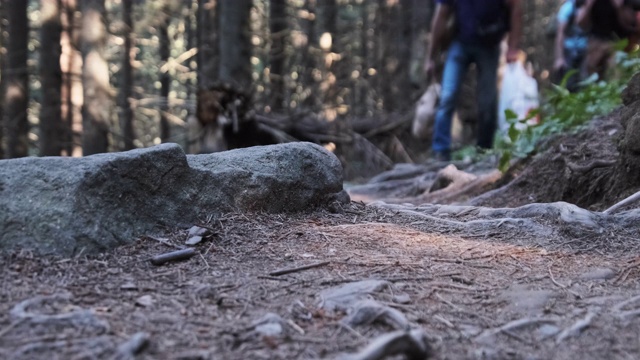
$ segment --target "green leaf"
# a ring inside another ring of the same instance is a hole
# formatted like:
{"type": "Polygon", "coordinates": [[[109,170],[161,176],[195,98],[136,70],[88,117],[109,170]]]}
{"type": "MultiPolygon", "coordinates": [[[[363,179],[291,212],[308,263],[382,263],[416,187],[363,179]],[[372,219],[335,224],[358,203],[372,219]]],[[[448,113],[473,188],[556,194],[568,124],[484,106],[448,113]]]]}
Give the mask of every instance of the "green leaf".
{"type": "Polygon", "coordinates": [[[552,87],[558,94],[559,95],[563,97],[571,95],[570,94],[570,93],[566,88],[555,84],[551,84],[552,87]]]}
{"type": "Polygon", "coordinates": [[[506,121],[511,122],[517,121],[518,117],[518,116],[514,111],[510,109],[506,109],[505,112],[506,121]]]}
{"type": "Polygon", "coordinates": [[[512,143],[515,143],[518,138],[520,133],[518,129],[516,129],[514,125],[511,125],[508,130],[508,136],[512,143]]]}
{"type": "Polygon", "coordinates": [[[568,87],[566,85],[570,77],[577,74],[579,70],[575,69],[571,69],[564,75],[559,86],[565,89],[568,87]]]}
{"type": "Polygon", "coordinates": [[[498,167],[501,172],[504,173],[509,169],[510,165],[511,157],[511,153],[509,152],[503,152],[499,162],[499,166],[498,167]]]}

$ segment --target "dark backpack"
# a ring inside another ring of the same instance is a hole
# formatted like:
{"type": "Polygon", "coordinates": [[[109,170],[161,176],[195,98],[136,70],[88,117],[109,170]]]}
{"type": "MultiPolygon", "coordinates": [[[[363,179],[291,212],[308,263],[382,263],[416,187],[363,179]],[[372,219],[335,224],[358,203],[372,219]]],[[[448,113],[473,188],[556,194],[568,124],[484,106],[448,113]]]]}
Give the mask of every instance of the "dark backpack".
{"type": "MultiPolygon", "coordinates": [[[[477,8],[475,10],[481,14],[478,20],[476,31],[479,42],[487,44],[497,44],[510,29],[510,9],[506,2],[507,1],[498,1],[491,6],[483,5],[481,10],[477,8]]],[[[473,4],[477,4],[475,0],[473,4]]]]}

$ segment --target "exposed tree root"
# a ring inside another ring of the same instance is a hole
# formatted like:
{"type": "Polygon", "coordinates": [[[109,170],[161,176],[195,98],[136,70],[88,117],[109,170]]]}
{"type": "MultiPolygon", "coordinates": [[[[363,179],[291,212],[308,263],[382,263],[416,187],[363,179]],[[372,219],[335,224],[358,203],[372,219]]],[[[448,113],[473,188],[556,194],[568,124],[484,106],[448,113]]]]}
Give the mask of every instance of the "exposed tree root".
{"type": "Polygon", "coordinates": [[[429,190],[430,193],[447,188],[452,187],[461,187],[474,180],[478,178],[476,177],[478,176],[458,170],[453,164],[447,166],[438,172],[436,178],[433,183],[429,190]]]}
{"type": "Polygon", "coordinates": [[[500,179],[502,175],[500,171],[496,170],[489,173],[477,176],[469,181],[464,181],[454,182],[449,186],[443,189],[419,197],[418,199],[424,203],[447,203],[476,195],[488,186],[494,183],[500,179]]]}
{"type": "Polygon", "coordinates": [[[423,360],[431,358],[432,354],[432,350],[426,339],[426,335],[422,329],[414,329],[409,331],[398,331],[383,335],[377,338],[364,349],[360,353],[346,357],[345,360],[381,360],[396,355],[404,355],[407,360],[423,360]]]}
{"type": "Polygon", "coordinates": [[[570,327],[566,329],[559,334],[556,339],[556,343],[561,343],[564,339],[577,336],[586,328],[590,325],[593,319],[597,314],[590,312],[583,318],[576,322],[570,327]]]}
{"type": "Polygon", "coordinates": [[[615,160],[605,160],[599,159],[591,162],[585,165],[578,165],[574,163],[567,163],[567,166],[571,171],[579,173],[586,173],[596,168],[609,167],[614,165],[618,162],[615,160]]]}
{"type": "Polygon", "coordinates": [[[101,330],[108,331],[110,325],[105,321],[96,317],[93,311],[84,309],[66,313],[52,315],[42,314],[27,311],[28,307],[40,305],[47,302],[56,301],[67,301],[71,299],[71,294],[67,293],[61,293],[48,296],[38,296],[23,301],[14,306],[9,314],[16,319],[25,319],[32,323],[43,324],[48,325],[65,324],[69,323],[78,326],[87,326],[96,328],[101,330]]]}
{"type": "Polygon", "coordinates": [[[611,214],[616,211],[622,207],[632,204],[640,200],[640,192],[638,192],[634,194],[615,204],[603,212],[605,214],[611,214]]]}
{"type": "Polygon", "coordinates": [[[546,324],[553,324],[557,322],[557,319],[545,318],[525,318],[521,319],[515,320],[496,328],[486,330],[476,337],[476,341],[485,341],[500,333],[505,333],[525,327],[533,325],[546,324]]]}
{"type": "Polygon", "coordinates": [[[416,205],[429,203],[438,204],[444,204],[458,201],[475,196],[488,188],[502,177],[501,171],[496,170],[480,175],[475,175],[458,170],[454,165],[450,165],[438,172],[435,180],[426,174],[421,177],[415,177],[410,180],[403,180],[387,181],[380,183],[367,185],[360,187],[359,191],[351,195],[355,199],[363,199],[358,193],[368,186],[372,187],[365,193],[371,193],[372,197],[383,197],[383,201],[393,204],[412,204],[416,205]],[[394,197],[395,194],[405,194],[401,197],[394,197]],[[415,194],[407,198],[406,194],[415,194]]]}
{"type": "Polygon", "coordinates": [[[149,334],[143,332],[139,332],[134,334],[130,339],[118,346],[117,352],[112,358],[112,360],[130,360],[134,359],[137,354],[145,348],[149,341],[149,334]]]}
{"type": "Polygon", "coordinates": [[[19,348],[11,355],[10,359],[22,359],[33,358],[33,353],[30,357],[28,354],[36,352],[41,354],[44,353],[55,354],[62,349],[64,349],[66,353],[82,353],[87,356],[79,357],[75,357],[85,359],[102,358],[98,355],[105,353],[109,348],[111,342],[107,336],[102,336],[97,338],[79,339],[52,341],[43,341],[31,342],[19,348]]]}
{"type": "Polygon", "coordinates": [[[493,208],[466,206],[427,204],[418,206],[406,204],[390,204],[383,202],[374,202],[369,206],[375,206],[390,210],[399,214],[405,214],[419,217],[437,226],[444,227],[451,231],[463,234],[481,235],[494,232],[499,228],[509,231],[525,232],[540,238],[541,244],[545,243],[555,235],[583,238],[587,236],[594,236],[603,239],[608,232],[623,229],[627,232],[640,231],[640,210],[625,212],[618,215],[609,215],[598,212],[594,212],[563,202],[544,204],[531,204],[516,208],[493,208]]]}

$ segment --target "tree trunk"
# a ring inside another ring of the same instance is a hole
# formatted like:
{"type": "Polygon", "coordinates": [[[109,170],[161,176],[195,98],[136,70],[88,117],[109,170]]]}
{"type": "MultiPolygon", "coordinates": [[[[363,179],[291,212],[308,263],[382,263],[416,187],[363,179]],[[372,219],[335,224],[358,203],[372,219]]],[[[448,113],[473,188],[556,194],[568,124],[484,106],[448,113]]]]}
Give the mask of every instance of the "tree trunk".
{"type": "Polygon", "coordinates": [[[270,71],[271,95],[270,100],[273,111],[280,111],[287,106],[284,105],[285,98],[284,94],[285,90],[285,71],[287,60],[286,46],[287,42],[287,33],[288,29],[287,22],[287,9],[286,0],[271,0],[269,4],[270,6],[269,22],[271,42],[271,46],[269,55],[270,59],[270,71]]]}
{"type": "Polygon", "coordinates": [[[4,102],[5,106],[4,112],[7,140],[7,157],[13,158],[28,156],[28,135],[29,127],[27,115],[28,105],[28,70],[27,66],[28,50],[28,36],[29,32],[27,14],[27,1],[8,1],[3,3],[6,9],[8,38],[7,51],[7,58],[5,76],[4,102]]]}
{"type": "Polygon", "coordinates": [[[219,80],[229,84],[245,92],[250,92],[252,81],[251,56],[252,52],[249,22],[252,5],[252,0],[236,0],[234,1],[225,1],[220,3],[220,28],[219,51],[220,55],[219,80]]]}
{"type": "MultiPolygon", "coordinates": [[[[193,23],[192,19],[193,13],[193,0],[184,0],[184,7],[183,11],[185,31],[184,34],[184,40],[186,51],[191,51],[195,45],[193,23]]],[[[186,88],[186,96],[187,102],[191,102],[193,93],[193,81],[191,77],[188,77],[185,84],[186,88]]],[[[193,71],[192,62],[190,59],[187,64],[190,73],[193,71]]],[[[187,106],[187,108],[188,115],[192,113],[187,106]]]]}
{"type": "Polygon", "coordinates": [[[306,0],[303,8],[307,14],[305,18],[300,20],[302,31],[306,34],[307,40],[303,49],[302,48],[301,65],[304,69],[301,82],[310,88],[311,95],[305,96],[301,106],[313,111],[319,111],[322,107],[319,97],[314,95],[320,91],[314,76],[316,69],[318,69],[318,57],[314,54],[317,48],[318,40],[316,28],[316,0],[306,0]]]}
{"type": "Polygon", "coordinates": [[[337,43],[339,40],[337,37],[337,13],[338,5],[336,0],[317,0],[317,23],[319,36],[318,40],[320,47],[323,52],[321,66],[323,82],[320,87],[322,100],[325,106],[325,112],[324,116],[332,122],[337,116],[336,106],[337,88],[336,84],[337,80],[336,69],[334,62],[334,53],[339,52],[337,43]]]}
{"type": "MultiPolygon", "coordinates": [[[[170,131],[169,122],[167,117],[169,97],[170,87],[170,75],[169,75],[168,69],[160,74],[160,81],[161,85],[160,94],[161,99],[160,112],[160,137],[162,142],[168,142],[170,135],[170,131]]],[[[164,18],[160,24],[158,29],[159,35],[159,52],[161,64],[167,64],[170,56],[170,42],[168,30],[170,22],[170,16],[165,9],[164,18]]]]}
{"type": "Polygon", "coordinates": [[[397,91],[393,94],[399,111],[410,107],[413,93],[410,81],[410,73],[413,37],[412,19],[413,13],[413,0],[401,0],[399,12],[400,31],[396,31],[395,51],[398,61],[398,67],[395,73],[394,79],[396,83],[396,87],[397,91]]]}
{"type": "Polygon", "coordinates": [[[82,116],[81,112],[82,100],[82,57],[78,48],[80,29],[81,25],[76,16],[77,8],[76,0],[62,0],[62,8],[61,15],[62,23],[61,46],[61,65],[62,77],[61,100],[61,117],[63,132],[63,154],[69,156],[82,156],[82,116]]]}
{"type": "MultiPolygon", "coordinates": [[[[337,14],[338,6],[336,0],[317,0],[318,8],[318,22],[317,22],[319,29],[318,33],[321,35],[327,33],[334,37],[337,35],[337,14]]],[[[335,43],[335,38],[332,42],[330,51],[334,51],[335,43]]]]}
{"type": "Polygon", "coordinates": [[[411,21],[412,33],[411,57],[410,78],[412,84],[419,85],[423,83],[425,79],[423,65],[426,54],[426,44],[427,34],[430,30],[431,21],[434,7],[432,2],[425,2],[422,0],[412,0],[412,17],[411,21]]]}
{"type": "Polygon", "coordinates": [[[378,5],[378,17],[377,21],[378,39],[378,72],[379,82],[378,92],[382,99],[383,103],[383,109],[387,112],[392,112],[398,110],[396,95],[399,91],[396,79],[396,73],[399,67],[398,43],[397,45],[398,37],[396,34],[400,26],[399,21],[399,7],[397,3],[390,3],[385,0],[379,0],[378,5]]]}
{"type": "Polygon", "coordinates": [[[88,155],[107,152],[109,148],[109,119],[111,103],[111,90],[109,80],[108,64],[105,58],[107,35],[105,20],[103,15],[105,11],[105,5],[104,0],[83,0],[81,4],[82,16],[82,34],[83,82],[84,103],[82,108],[83,126],[83,136],[82,140],[83,154],[88,155]]]}
{"type": "Polygon", "coordinates": [[[132,53],[133,41],[132,36],[133,24],[131,15],[133,0],[122,0],[122,18],[124,25],[124,31],[123,36],[124,40],[120,74],[120,86],[118,98],[119,116],[119,120],[123,138],[123,145],[122,150],[130,150],[134,148],[134,141],[135,137],[133,125],[133,113],[131,103],[133,81],[132,64],[132,53]]]}
{"type": "MultiPolygon", "coordinates": [[[[0,50],[4,50],[6,45],[6,28],[5,24],[6,16],[5,10],[6,6],[4,2],[0,2],[0,50]]],[[[6,77],[5,72],[6,66],[5,51],[0,51],[0,94],[4,94],[5,85],[6,77]]],[[[0,160],[4,159],[4,128],[3,119],[4,109],[4,105],[2,101],[0,101],[0,160]]]]}
{"type": "Polygon", "coordinates": [[[362,59],[362,69],[359,80],[358,87],[359,94],[357,103],[354,106],[355,115],[362,116],[372,115],[372,111],[374,107],[370,92],[371,86],[371,79],[372,75],[369,70],[373,68],[373,64],[371,61],[371,46],[372,42],[370,29],[371,27],[371,7],[370,0],[364,0],[362,6],[362,26],[360,34],[361,38],[360,42],[361,42],[360,54],[362,59]]]}
{"type": "Polygon", "coordinates": [[[61,48],[60,42],[62,29],[61,20],[61,0],[42,0],[42,16],[40,62],[40,76],[42,87],[42,99],[40,117],[40,156],[60,156],[63,150],[64,136],[64,130],[61,117],[61,95],[62,77],[60,64],[61,48]]]}
{"type": "Polygon", "coordinates": [[[196,18],[197,22],[196,46],[198,47],[197,62],[197,80],[199,89],[207,89],[214,85],[218,73],[219,65],[219,58],[218,54],[219,44],[219,38],[218,34],[219,26],[219,6],[217,0],[198,0],[198,5],[196,18]]]}

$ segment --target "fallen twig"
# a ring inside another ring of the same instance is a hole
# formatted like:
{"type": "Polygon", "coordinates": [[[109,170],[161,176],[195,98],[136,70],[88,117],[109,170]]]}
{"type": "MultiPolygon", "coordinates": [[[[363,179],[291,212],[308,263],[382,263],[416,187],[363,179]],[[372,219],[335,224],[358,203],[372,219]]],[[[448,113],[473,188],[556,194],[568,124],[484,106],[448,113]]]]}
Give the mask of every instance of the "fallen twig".
{"type": "MultiPolygon", "coordinates": [[[[40,355],[45,354],[60,354],[63,348],[66,353],[77,353],[87,349],[93,349],[99,351],[108,348],[110,341],[109,336],[101,336],[100,337],[73,339],[71,338],[58,341],[43,341],[29,342],[15,351],[7,358],[12,359],[18,359],[33,358],[34,353],[36,352],[40,355]]],[[[82,357],[76,356],[73,358],[94,358],[98,357],[94,353],[88,354],[84,353],[89,356],[82,357]]]]}
{"type": "Polygon", "coordinates": [[[521,319],[515,320],[497,328],[485,330],[481,334],[476,337],[476,342],[496,335],[503,332],[507,332],[531,325],[544,324],[551,324],[556,323],[556,319],[542,318],[525,318],[521,319]]]}
{"type": "Polygon", "coordinates": [[[21,318],[16,321],[13,322],[9,325],[0,331],[0,338],[5,335],[18,325],[24,321],[25,321],[25,318],[21,318]]]}
{"type": "Polygon", "coordinates": [[[302,266],[293,268],[287,268],[274,271],[268,274],[270,276],[278,276],[293,273],[302,271],[310,269],[327,265],[331,262],[327,261],[322,261],[324,262],[320,262],[302,266]]]}
{"type": "Polygon", "coordinates": [[[621,283],[619,282],[624,282],[630,273],[632,269],[636,268],[636,267],[640,266],[640,259],[637,259],[623,269],[613,282],[616,284],[621,283]]]}
{"type": "Polygon", "coordinates": [[[636,310],[632,310],[623,312],[617,314],[617,317],[624,320],[628,320],[629,318],[633,318],[639,316],[640,316],[640,309],[634,309],[636,310]]]}
{"type": "Polygon", "coordinates": [[[581,295],[570,289],[565,285],[561,284],[554,279],[551,269],[551,264],[548,268],[549,276],[551,280],[555,285],[568,292],[575,296],[577,299],[581,299],[582,297],[581,295]]]}
{"type": "Polygon", "coordinates": [[[270,276],[262,275],[257,276],[258,279],[272,280],[277,281],[289,281],[285,278],[281,278],[270,276]]]}
{"type": "Polygon", "coordinates": [[[167,262],[171,261],[175,261],[184,260],[188,259],[196,254],[196,252],[192,247],[184,249],[159,255],[152,258],[150,260],[153,265],[161,265],[167,262]]]}
{"type": "Polygon", "coordinates": [[[45,324],[70,323],[79,326],[89,326],[105,330],[109,330],[109,324],[105,321],[96,317],[92,310],[84,309],[67,313],[57,314],[40,314],[26,311],[27,308],[47,302],[51,301],[70,300],[72,295],[68,293],[61,293],[48,296],[37,296],[23,301],[17,304],[11,309],[10,314],[13,318],[27,320],[33,323],[45,324]]]}
{"type": "Polygon", "coordinates": [[[634,194],[615,204],[603,212],[605,214],[611,214],[617,210],[622,207],[633,203],[639,200],[640,200],[640,192],[638,192],[634,194]]]}
{"type": "Polygon", "coordinates": [[[592,321],[596,314],[591,312],[589,312],[584,318],[577,321],[570,327],[564,330],[558,335],[556,339],[556,343],[558,344],[568,337],[574,337],[578,335],[586,328],[590,325],[592,321]]]}
{"type": "Polygon", "coordinates": [[[184,247],[179,245],[176,245],[171,243],[166,239],[159,238],[148,235],[145,235],[141,237],[143,238],[150,239],[158,242],[169,247],[171,247],[179,249],[184,249],[184,247]]]}
{"type": "Polygon", "coordinates": [[[613,311],[617,312],[621,311],[624,307],[628,305],[636,302],[640,300],[640,295],[636,295],[636,296],[630,298],[615,305],[612,309],[613,311]]]}
{"type": "Polygon", "coordinates": [[[347,324],[341,321],[337,323],[341,328],[346,330],[350,333],[357,337],[360,341],[366,341],[366,337],[365,337],[356,330],[347,324]]]}
{"type": "Polygon", "coordinates": [[[616,164],[616,160],[606,160],[598,159],[600,160],[595,160],[585,165],[578,165],[574,163],[567,163],[567,166],[571,171],[579,173],[586,173],[596,168],[607,167],[612,166],[616,164]]]}
{"type": "Polygon", "coordinates": [[[134,359],[137,354],[142,351],[149,341],[149,333],[139,332],[135,334],[127,341],[118,346],[117,353],[113,356],[112,360],[125,360],[134,359]]]}

